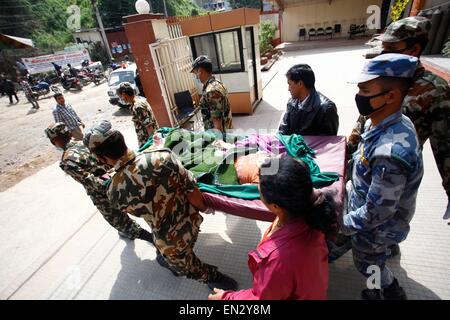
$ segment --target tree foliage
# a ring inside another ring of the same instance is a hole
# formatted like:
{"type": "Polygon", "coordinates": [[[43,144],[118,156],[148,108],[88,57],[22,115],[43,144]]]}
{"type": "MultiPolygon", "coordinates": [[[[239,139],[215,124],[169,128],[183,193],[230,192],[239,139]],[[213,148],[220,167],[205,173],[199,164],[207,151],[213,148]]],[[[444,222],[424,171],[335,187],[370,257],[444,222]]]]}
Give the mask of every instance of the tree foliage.
{"type": "MultiPolygon", "coordinates": [[[[122,17],[129,15],[136,14],[135,5],[136,0],[99,0],[99,8],[102,16],[102,20],[105,27],[117,26],[122,24],[122,17]]],[[[172,16],[190,16],[196,14],[194,13],[201,14],[204,10],[195,3],[189,0],[166,0],[167,15],[172,16]]],[[[152,12],[155,13],[164,13],[164,4],[163,0],[146,0],[151,4],[152,12]]]]}
{"type": "Polygon", "coordinates": [[[253,8],[258,8],[258,10],[261,6],[261,4],[260,0],[230,0],[230,5],[233,9],[238,8],[246,7],[253,8]]]}
{"type": "Polygon", "coordinates": [[[73,41],[72,31],[67,27],[67,20],[71,14],[67,12],[67,8],[72,5],[79,6],[81,15],[80,19],[80,23],[81,28],[89,28],[95,26],[94,18],[90,0],[2,0],[0,7],[0,15],[1,19],[0,28],[0,32],[15,36],[30,38],[34,41],[36,47],[45,50],[57,50],[61,49],[67,44],[73,41]]]}
{"type": "Polygon", "coordinates": [[[260,43],[260,50],[261,56],[273,49],[271,42],[273,39],[277,30],[277,27],[270,21],[261,21],[260,26],[260,33],[259,37],[260,43]]]}
{"type": "Polygon", "coordinates": [[[404,11],[411,0],[397,0],[391,9],[391,18],[392,22],[398,21],[402,16],[404,12],[404,11]]]}

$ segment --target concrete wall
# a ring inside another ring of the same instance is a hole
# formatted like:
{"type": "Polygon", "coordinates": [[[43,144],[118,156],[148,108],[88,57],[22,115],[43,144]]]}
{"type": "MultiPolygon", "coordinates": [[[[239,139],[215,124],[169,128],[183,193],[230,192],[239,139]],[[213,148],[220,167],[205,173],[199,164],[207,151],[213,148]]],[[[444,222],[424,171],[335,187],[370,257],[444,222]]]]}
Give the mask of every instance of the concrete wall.
{"type": "MultiPolygon", "coordinates": [[[[342,24],[342,31],[340,35],[335,35],[335,37],[346,37],[350,24],[366,24],[366,21],[369,16],[366,12],[369,5],[377,5],[381,7],[382,0],[362,0],[358,1],[350,0],[333,0],[330,5],[329,1],[309,3],[300,3],[296,6],[286,7],[283,14],[282,29],[282,41],[299,41],[298,32],[301,27],[306,29],[324,27],[334,27],[335,24],[342,24]]],[[[369,30],[368,34],[376,32],[374,30],[369,30]]]]}

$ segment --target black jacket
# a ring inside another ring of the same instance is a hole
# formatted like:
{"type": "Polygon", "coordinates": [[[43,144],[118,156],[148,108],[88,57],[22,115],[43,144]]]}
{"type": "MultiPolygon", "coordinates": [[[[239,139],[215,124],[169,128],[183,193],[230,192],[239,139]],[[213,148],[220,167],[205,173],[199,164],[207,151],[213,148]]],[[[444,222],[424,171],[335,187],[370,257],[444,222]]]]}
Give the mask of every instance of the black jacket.
{"type": "Polygon", "coordinates": [[[280,133],[287,135],[295,134],[321,136],[330,135],[337,135],[339,124],[339,119],[336,106],[333,102],[316,90],[312,90],[306,103],[300,110],[298,99],[290,99],[287,106],[287,110],[284,115],[279,128],[280,133]]]}

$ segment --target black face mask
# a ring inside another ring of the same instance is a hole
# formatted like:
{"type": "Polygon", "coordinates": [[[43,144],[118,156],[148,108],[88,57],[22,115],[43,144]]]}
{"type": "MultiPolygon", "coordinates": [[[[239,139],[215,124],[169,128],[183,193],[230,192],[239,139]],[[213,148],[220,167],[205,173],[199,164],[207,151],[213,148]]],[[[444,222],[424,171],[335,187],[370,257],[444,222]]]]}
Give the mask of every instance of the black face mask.
{"type": "Polygon", "coordinates": [[[384,95],[390,91],[385,91],[378,94],[371,96],[362,96],[358,94],[356,94],[355,99],[359,113],[363,116],[368,116],[374,112],[380,110],[386,106],[386,103],[379,108],[375,109],[372,107],[371,102],[370,104],[371,99],[384,95]]]}

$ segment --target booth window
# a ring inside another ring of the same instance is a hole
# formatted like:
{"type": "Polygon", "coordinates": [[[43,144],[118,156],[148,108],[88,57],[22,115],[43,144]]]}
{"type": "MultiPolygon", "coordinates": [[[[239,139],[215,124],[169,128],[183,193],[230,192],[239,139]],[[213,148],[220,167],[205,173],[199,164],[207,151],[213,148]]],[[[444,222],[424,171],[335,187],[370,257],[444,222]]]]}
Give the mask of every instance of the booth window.
{"type": "Polygon", "coordinates": [[[191,43],[193,51],[194,57],[195,58],[201,55],[206,55],[211,59],[213,66],[213,73],[221,73],[242,72],[244,71],[242,41],[240,29],[235,30],[213,33],[206,35],[198,36],[191,38],[191,43]]]}

